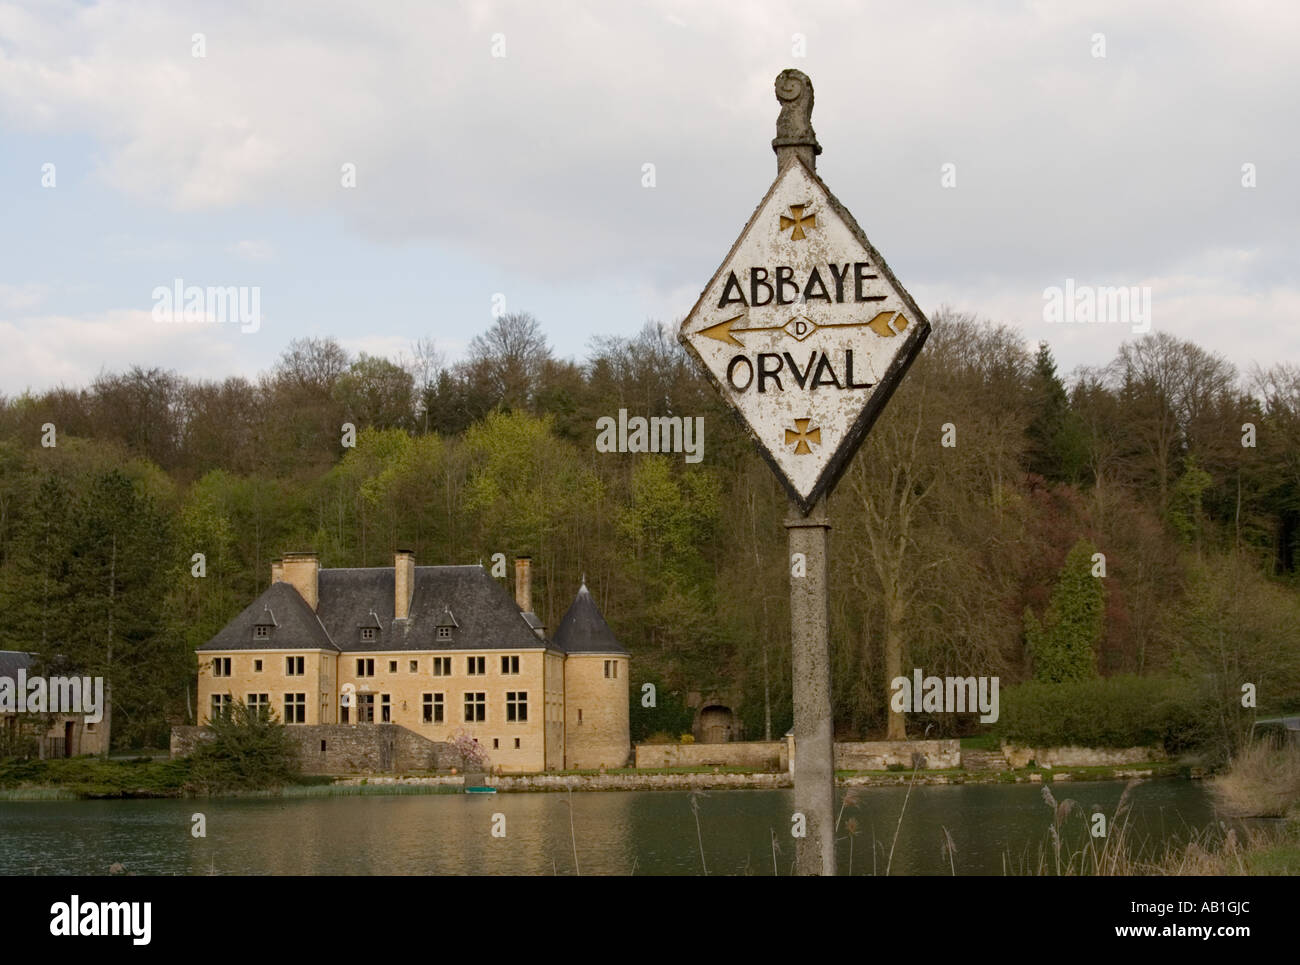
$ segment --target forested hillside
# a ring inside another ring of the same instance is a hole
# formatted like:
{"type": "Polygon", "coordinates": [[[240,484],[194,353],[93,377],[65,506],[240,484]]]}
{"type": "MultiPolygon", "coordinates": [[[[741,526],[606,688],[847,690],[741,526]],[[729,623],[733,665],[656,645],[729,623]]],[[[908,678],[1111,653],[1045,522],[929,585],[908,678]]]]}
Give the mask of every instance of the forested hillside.
{"type": "MultiPolygon", "coordinates": [[[[353,358],[332,339],[299,340],[257,381],[192,382],[158,369],[103,375],[89,386],[0,399],[0,648],[59,653],[73,666],[112,676],[117,744],[157,744],[193,711],[194,650],[268,584],[271,560],[287,551],[317,549],[325,566],[391,566],[395,548],[413,548],[419,564],[489,562],[494,553],[533,555],[537,612],[554,629],[583,576],[633,658],[632,685],[655,681],[661,697],[653,714],[634,703],[634,737],[685,729],[684,692],[717,688],[739,695],[748,737],[783,733],[791,721],[785,493],[668,332],[651,324],[635,339],[598,339],[582,363],[553,358],[540,324],[526,315],[506,315],[473,341],[467,361],[447,367],[426,342],[401,359],[353,358]],[[628,414],[704,416],[705,457],[697,466],[678,455],[599,454],[594,445],[597,418],[628,414]],[[356,425],[356,447],[344,447],[344,423],[356,425]]],[[[942,674],[1000,675],[1004,683],[1126,674],[1173,677],[1202,692],[1213,714],[1234,714],[1243,682],[1257,685],[1261,710],[1300,706],[1300,601],[1295,572],[1300,536],[1300,365],[1281,363],[1248,371],[1164,333],[1127,342],[1107,368],[1059,375],[1047,346],[1028,352],[1016,331],[939,311],[928,344],[832,497],[832,634],[837,724],[845,735],[882,735],[888,727],[887,664],[942,674]]],[[[940,733],[967,724],[937,718],[940,733]]]]}

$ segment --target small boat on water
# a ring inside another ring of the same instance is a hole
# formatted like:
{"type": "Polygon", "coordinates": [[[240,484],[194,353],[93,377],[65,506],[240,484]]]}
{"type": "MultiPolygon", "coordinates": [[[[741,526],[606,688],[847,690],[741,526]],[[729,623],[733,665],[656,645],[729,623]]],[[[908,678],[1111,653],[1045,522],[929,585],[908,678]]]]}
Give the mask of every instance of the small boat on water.
{"type": "Polygon", "coordinates": [[[489,786],[471,785],[464,788],[465,793],[470,794],[493,794],[497,793],[497,788],[489,786]]]}

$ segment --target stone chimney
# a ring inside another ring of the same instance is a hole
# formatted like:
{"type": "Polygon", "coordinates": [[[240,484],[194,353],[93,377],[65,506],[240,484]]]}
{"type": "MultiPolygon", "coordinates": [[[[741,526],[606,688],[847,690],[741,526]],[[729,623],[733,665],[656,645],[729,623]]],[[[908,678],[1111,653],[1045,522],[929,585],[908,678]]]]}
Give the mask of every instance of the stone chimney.
{"type": "Polygon", "coordinates": [[[413,594],[415,578],[415,561],[413,551],[400,549],[396,552],[394,565],[395,573],[395,619],[402,620],[409,618],[410,608],[413,594]]]}
{"type": "Polygon", "coordinates": [[[286,553],[281,564],[282,580],[293,586],[314,611],[318,606],[318,584],[319,562],[318,555],[314,552],[286,553]]]}
{"type": "Polygon", "coordinates": [[[517,604],[523,612],[532,612],[531,591],[532,591],[531,558],[525,555],[515,558],[515,595],[517,604]]]}
{"type": "Polygon", "coordinates": [[[282,559],[274,559],[271,565],[271,584],[283,582],[284,578],[283,563],[282,559]]]}

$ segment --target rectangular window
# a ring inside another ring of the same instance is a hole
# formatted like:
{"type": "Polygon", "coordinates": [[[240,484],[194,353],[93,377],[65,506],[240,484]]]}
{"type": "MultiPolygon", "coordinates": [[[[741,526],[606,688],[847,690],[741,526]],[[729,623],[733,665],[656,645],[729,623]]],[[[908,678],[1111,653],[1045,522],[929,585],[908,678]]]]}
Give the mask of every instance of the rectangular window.
{"type": "Polygon", "coordinates": [[[451,657],[435,657],[433,660],[433,676],[450,676],[452,673],[451,657]]]}
{"type": "Polygon", "coordinates": [[[284,723],[289,724],[296,723],[301,724],[306,722],[306,695],[302,693],[287,693],[285,697],[285,704],[284,723]]]}
{"type": "Polygon", "coordinates": [[[418,673],[418,660],[409,660],[409,673],[418,673]]]}
{"type": "Polygon", "coordinates": [[[286,658],[286,676],[300,676],[305,674],[305,658],[301,656],[290,656],[286,658]]]}
{"type": "Polygon", "coordinates": [[[481,656],[472,656],[467,658],[467,675],[483,675],[486,673],[485,666],[485,657],[481,656]]]}
{"type": "Polygon", "coordinates": [[[424,693],[423,698],[423,723],[444,723],[444,693],[424,693]]]}
{"type": "Polygon", "coordinates": [[[499,738],[493,738],[493,749],[499,749],[499,738]]]}
{"type": "Polygon", "coordinates": [[[227,657],[219,657],[213,659],[212,666],[212,675],[215,677],[227,677],[231,676],[231,658],[227,657]]]}
{"type": "Polygon", "coordinates": [[[514,738],[514,749],[520,749],[521,745],[521,738],[514,738]]]}
{"type": "Polygon", "coordinates": [[[374,662],[373,658],[359,658],[356,662],[357,667],[356,676],[361,677],[374,677],[374,662]]]}
{"type": "Polygon", "coordinates": [[[262,672],[263,668],[263,661],[260,659],[256,659],[253,661],[254,667],[253,666],[254,672],[262,672]]]}
{"type": "Polygon", "coordinates": [[[486,694],[482,692],[466,692],[464,696],[464,722],[484,722],[486,718],[486,694]]]}
{"type": "Polygon", "coordinates": [[[364,642],[372,642],[375,638],[375,632],[374,628],[361,628],[361,640],[364,642]]]}
{"type": "Polygon", "coordinates": [[[527,706],[528,696],[527,692],[506,692],[506,716],[507,722],[527,722],[527,706]]]}
{"type": "Polygon", "coordinates": [[[398,663],[396,660],[389,660],[389,673],[393,674],[397,673],[398,663]]]}
{"type": "Polygon", "coordinates": [[[358,723],[374,723],[374,694],[364,693],[356,695],[358,713],[357,714],[358,723]]]}
{"type": "Polygon", "coordinates": [[[515,675],[519,674],[519,658],[516,654],[512,656],[501,656],[501,673],[504,675],[515,675]]]}
{"type": "Polygon", "coordinates": [[[449,639],[451,635],[451,631],[450,627],[438,627],[438,637],[441,639],[449,639]]]}
{"type": "Polygon", "coordinates": [[[254,633],[255,639],[269,639],[269,626],[261,625],[257,625],[254,633]]]}
{"type": "Polygon", "coordinates": [[[387,723],[391,723],[391,700],[389,694],[381,694],[381,722],[387,723]]]}
{"type": "Polygon", "coordinates": [[[271,709],[269,698],[269,694],[261,693],[251,693],[247,695],[247,706],[251,715],[264,717],[268,715],[271,709]]]}
{"type": "Polygon", "coordinates": [[[230,694],[213,694],[211,698],[211,706],[210,719],[214,720],[221,717],[227,716],[232,703],[232,698],[230,694]]]}

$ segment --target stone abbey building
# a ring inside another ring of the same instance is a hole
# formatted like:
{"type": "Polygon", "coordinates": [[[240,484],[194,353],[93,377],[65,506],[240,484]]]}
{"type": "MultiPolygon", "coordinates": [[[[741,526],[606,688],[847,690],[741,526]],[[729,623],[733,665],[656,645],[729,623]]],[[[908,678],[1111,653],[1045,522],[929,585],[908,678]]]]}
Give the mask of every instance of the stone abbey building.
{"type": "Polygon", "coordinates": [[[416,566],[413,552],[398,551],[392,567],[322,569],[315,553],[293,553],[272,564],[272,585],[199,650],[198,696],[201,717],[210,719],[239,698],[251,707],[270,707],[287,725],[396,725],[437,743],[463,732],[475,738],[488,756],[490,767],[506,773],[623,766],[629,758],[629,654],[610,630],[584,583],[551,638],[531,607],[531,560],[516,559],[515,599],[481,566],[416,566]]]}

